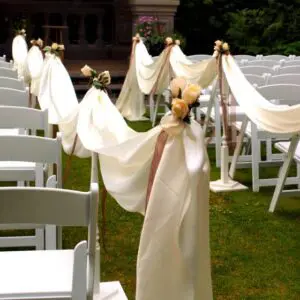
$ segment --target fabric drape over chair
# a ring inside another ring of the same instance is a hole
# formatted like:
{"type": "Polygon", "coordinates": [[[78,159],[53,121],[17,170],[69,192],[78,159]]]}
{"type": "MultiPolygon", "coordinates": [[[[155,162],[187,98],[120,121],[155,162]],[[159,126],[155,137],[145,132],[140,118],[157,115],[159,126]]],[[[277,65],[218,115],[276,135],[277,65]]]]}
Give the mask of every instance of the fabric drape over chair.
{"type": "MultiPolygon", "coordinates": [[[[194,120],[191,125],[186,127],[179,136],[169,136],[154,182],[142,232],[138,258],[137,275],[137,300],[154,299],[212,299],[212,293],[210,267],[208,213],[209,166],[201,128],[194,120]]],[[[63,147],[68,154],[73,150],[75,155],[82,157],[90,155],[88,150],[99,153],[101,171],[105,186],[108,191],[125,210],[145,214],[146,196],[151,164],[157,139],[163,127],[158,126],[147,132],[139,133],[130,129],[105,92],[91,88],[81,102],[77,111],[67,123],[60,123],[59,127],[63,134],[63,147]],[[74,144],[76,132],[78,136],[75,148],[74,144]]]]}
{"type": "Polygon", "coordinates": [[[300,111],[300,104],[291,106],[283,105],[277,105],[273,104],[267,100],[249,83],[236,63],[231,55],[227,56],[223,56],[223,69],[231,91],[241,108],[249,118],[254,123],[263,130],[274,133],[296,133],[300,132],[300,123],[299,119],[300,111]]]}

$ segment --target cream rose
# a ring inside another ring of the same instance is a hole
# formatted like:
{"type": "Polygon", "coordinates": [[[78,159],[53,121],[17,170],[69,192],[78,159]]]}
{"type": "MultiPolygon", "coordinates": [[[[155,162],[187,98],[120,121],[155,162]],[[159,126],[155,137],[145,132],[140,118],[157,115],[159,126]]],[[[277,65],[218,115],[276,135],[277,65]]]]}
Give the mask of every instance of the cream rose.
{"type": "Polygon", "coordinates": [[[57,43],[53,43],[51,47],[53,50],[57,50],[58,48],[58,44],[57,43]]]}
{"type": "Polygon", "coordinates": [[[228,43],[223,43],[222,47],[223,49],[223,51],[229,51],[229,47],[228,43]]]}
{"type": "Polygon", "coordinates": [[[179,39],[177,39],[176,41],[175,39],[175,44],[179,46],[180,46],[181,43],[179,39]]]}
{"type": "Polygon", "coordinates": [[[188,105],[187,104],[184,100],[176,98],[172,100],[172,112],[175,117],[179,119],[183,119],[188,115],[189,111],[188,105]]]}
{"type": "Polygon", "coordinates": [[[40,45],[38,46],[42,48],[43,46],[43,40],[39,38],[37,41],[37,44],[40,45]]]}
{"type": "Polygon", "coordinates": [[[197,101],[197,100],[199,97],[201,92],[201,88],[199,85],[193,84],[189,84],[184,90],[182,95],[182,99],[188,103],[188,104],[192,104],[197,101]]]}
{"type": "Polygon", "coordinates": [[[167,45],[169,45],[173,43],[173,39],[171,37],[167,37],[165,41],[167,45]]]}
{"type": "Polygon", "coordinates": [[[81,70],[82,74],[86,77],[88,77],[92,76],[92,69],[87,65],[85,65],[81,70]]]}
{"type": "Polygon", "coordinates": [[[182,77],[175,77],[170,83],[170,87],[171,93],[173,98],[177,98],[179,95],[179,91],[180,89],[182,93],[187,84],[186,80],[182,77]]]}

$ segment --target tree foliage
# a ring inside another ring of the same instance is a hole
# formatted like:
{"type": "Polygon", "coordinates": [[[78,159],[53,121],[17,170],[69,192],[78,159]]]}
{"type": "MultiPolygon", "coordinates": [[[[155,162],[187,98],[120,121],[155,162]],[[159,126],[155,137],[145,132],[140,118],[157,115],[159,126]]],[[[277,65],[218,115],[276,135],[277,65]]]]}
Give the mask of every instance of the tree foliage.
{"type": "Polygon", "coordinates": [[[189,53],[212,52],[212,46],[215,39],[224,39],[230,42],[232,51],[234,52],[254,54],[260,53],[267,54],[276,53],[293,54],[300,55],[300,0],[286,0],[284,1],[274,0],[187,0],[182,0],[178,12],[176,20],[176,27],[187,37],[187,49],[189,53]],[[196,45],[195,40],[198,42],[196,45]]]}

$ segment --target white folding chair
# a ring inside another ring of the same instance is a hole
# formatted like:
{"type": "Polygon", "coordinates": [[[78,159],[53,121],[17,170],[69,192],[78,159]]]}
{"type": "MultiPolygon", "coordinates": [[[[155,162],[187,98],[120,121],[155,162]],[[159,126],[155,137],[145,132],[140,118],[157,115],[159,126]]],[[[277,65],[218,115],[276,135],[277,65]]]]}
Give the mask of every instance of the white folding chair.
{"type": "Polygon", "coordinates": [[[298,65],[289,66],[285,66],[281,68],[278,69],[277,73],[280,74],[300,74],[300,60],[298,65]]]}
{"type": "MultiPolygon", "coordinates": [[[[36,186],[42,187],[45,186],[45,181],[48,171],[47,166],[54,163],[57,167],[56,187],[62,188],[62,169],[61,142],[61,137],[58,132],[57,139],[52,139],[34,136],[18,135],[11,136],[7,135],[0,136],[0,181],[35,181],[36,186]]],[[[0,247],[14,247],[33,246],[37,249],[55,249],[61,246],[61,231],[50,226],[46,227],[46,232],[39,226],[32,226],[30,229],[36,228],[35,236],[3,237],[0,238],[0,247]]],[[[23,229],[17,224],[12,227],[1,227],[2,230],[15,229],[23,229]]]]}
{"type": "MultiPolygon", "coordinates": [[[[242,139],[245,133],[247,135],[251,138],[252,168],[252,183],[253,191],[258,192],[261,186],[275,186],[277,182],[277,178],[260,179],[259,167],[266,167],[275,166],[282,162],[283,158],[282,155],[274,154],[272,152],[272,140],[277,139],[285,140],[290,138],[290,135],[277,135],[259,129],[252,121],[249,126],[247,117],[242,123],[240,135],[242,139]],[[261,155],[261,141],[267,141],[267,153],[266,160],[262,162],[261,155]]],[[[288,105],[292,104],[296,104],[300,102],[300,85],[286,84],[279,84],[275,85],[268,85],[256,88],[266,99],[276,101],[276,104],[284,104],[288,105]]],[[[237,165],[237,160],[240,151],[239,149],[241,144],[239,141],[230,168],[230,176],[233,178],[235,174],[235,170],[237,165]]],[[[300,168],[298,168],[296,177],[291,177],[287,179],[286,184],[299,184],[300,180],[299,176],[300,172],[300,168]]]]}
{"type": "Polygon", "coordinates": [[[23,80],[22,79],[18,79],[7,77],[0,77],[0,87],[9,88],[19,90],[25,90],[26,88],[23,80]]]}
{"type": "Polygon", "coordinates": [[[299,74],[284,74],[271,76],[267,78],[267,84],[273,85],[276,84],[293,84],[300,85],[300,72],[299,70],[299,74]]]}
{"type": "Polygon", "coordinates": [[[60,226],[88,226],[88,241],[83,241],[77,244],[74,250],[18,251],[0,252],[0,299],[70,299],[74,300],[93,299],[94,289],[96,240],[99,188],[97,183],[91,183],[89,192],[84,192],[47,188],[20,188],[12,187],[0,188],[0,224],[13,224],[17,223],[26,225],[34,223],[43,225],[50,224],[60,226]]]}
{"type": "Polygon", "coordinates": [[[270,55],[262,56],[261,59],[264,60],[272,60],[277,61],[284,60],[288,60],[289,58],[288,56],[275,54],[276,55],[270,55]]]}
{"type": "Polygon", "coordinates": [[[7,68],[0,66],[0,76],[3,77],[8,77],[18,79],[18,73],[16,69],[7,68]]]}
{"type": "Polygon", "coordinates": [[[28,107],[29,105],[29,89],[25,87],[25,90],[18,90],[10,88],[0,87],[0,105],[5,106],[15,106],[28,107]]]}
{"type": "Polygon", "coordinates": [[[0,68],[4,68],[11,69],[13,68],[13,64],[11,60],[11,62],[8,62],[0,60],[0,68]]]}
{"type": "Polygon", "coordinates": [[[249,65],[240,67],[241,71],[245,74],[261,75],[266,74],[274,74],[276,71],[273,69],[269,67],[265,66],[258,65],[252,66],[254,65],[248,66],[249,65]]]}
{"type": "Polygon", "coordinates": [[[235,60],[245,60],[249,61],[256,60],[259,58],[256,56],[249,55],[245,55],[239,54],[241,55],[235,55],[233,56],[235,60]]]}

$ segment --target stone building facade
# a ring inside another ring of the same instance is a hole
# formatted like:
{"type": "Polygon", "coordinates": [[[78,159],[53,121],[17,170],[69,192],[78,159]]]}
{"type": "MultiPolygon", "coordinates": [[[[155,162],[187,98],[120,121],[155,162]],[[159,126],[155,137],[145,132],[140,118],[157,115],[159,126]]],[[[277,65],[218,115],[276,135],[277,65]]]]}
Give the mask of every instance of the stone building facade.
{"type": "Polygon", "coordinates": [[[11,53],[11,43],[14,35],[13,30],[17,20],[24,17],[27,21],[27,33],[28,39],[40,37],[45,40],[46,30],[45,26],[62,26],[60,30],[52,29],[48,29],[48,44],[62,38],[66,48],[66,56],[70,59],[82,59],[121,58],[129,53],[132,35],[135,33],[134,24],[138,16],[156,16],[164,24],[166,31],[172,31],[174,24],[174,17],[180,0],[0,0],[0,53],[11,53]]]}

